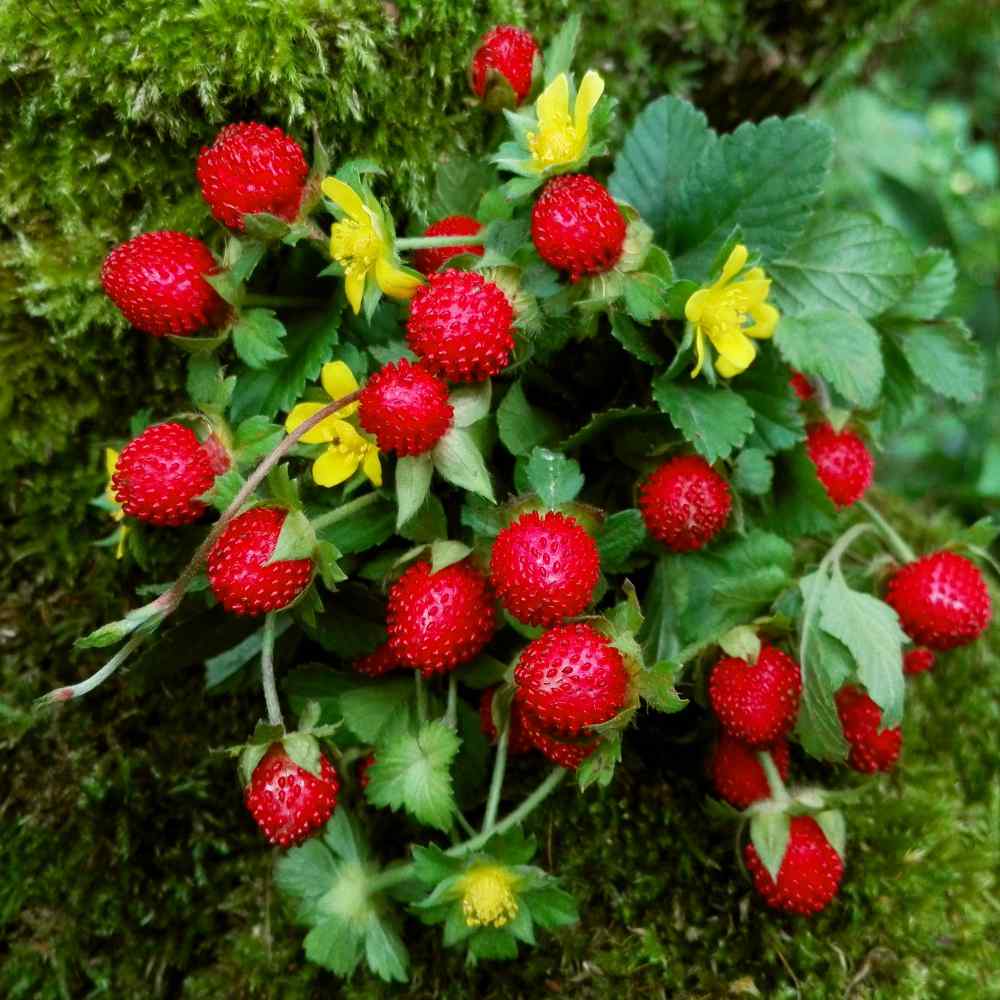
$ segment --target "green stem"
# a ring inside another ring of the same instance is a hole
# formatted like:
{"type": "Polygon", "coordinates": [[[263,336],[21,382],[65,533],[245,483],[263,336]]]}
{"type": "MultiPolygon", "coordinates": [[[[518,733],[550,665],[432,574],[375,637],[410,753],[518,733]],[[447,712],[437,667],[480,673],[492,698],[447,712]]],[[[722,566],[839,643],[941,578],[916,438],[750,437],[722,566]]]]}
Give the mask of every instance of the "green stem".
{"type": "Polygon", "coordinates": [[[472,235],[429,237],[396,238],[395,248],[402,251],[451,247],[470,245],[482,245],[484,241],[481,234],[472,235]]]}
{"type": "Polygon", "coordinates": [[[915,561],[917,557],[913,550],[888,522],[880,512],[866,500],[861,500],[857,503],[866,513],[871,520],[883,535],[898,558],[907,563],[915,561]]]}
{"type": "Polygon", "coordinates": [[[450,728],[457,729],[457,681],[454,673],[449,674],[446,711],[444,718],[444,723],[450,728]]]}
{"type": "Polygon", "coordinates": [[[482,833],[488,833],[495,827],[505,773],[509,740],[510,719],[508,719],[499,735],[490,787],[482,827],[482,833]]]}
{"type": "Polygon", "coordinates": [[[757,751],[757,758],[765,772],[770,790],[772,800],[785,806],[790,800],[788,792],[771,754],[768,750],[757,751]]]}
{"type": "Polygon", "coordinates": [[[145,632],[135,632],[124,646],[102,667],[83,681],[73,685],[56,688],[37,700],[39,706],[53,704],[72,700],[88,693],[113,675],[145,638],[145,632]]]}
{"type": "Polygon", "coordinates": [[[415,689],[418,721],[421,727],[427,722],[427,693],[422,674],[417,669],[414,673],[415,689]]]}
{"type": "Polygon", "coordinates": [[[373,491],[346,503],[330,511],[315,518],[310,522],[314,530],[318,531],[325,527],[338,522],[356,513],[380,499],[380,493],[373,491]]]}
{"type": "Polygon", "coordinates": [[[475,836],[477,832],[473,826],[469,822],[460,810],[456,810],[455,816],[461,826],[468,836],[475,836]]]}
{"type": "MultiPolygon", "coordinates": [[[[569,772],[561,767],[555,767],[541,784],[514,810],[487,832],[482,832],[466,841],[447,849],[444,853],[451,857],[461,857],[478,849],[494,836],[500,835],[522,821],[549,796],[569,772]]],[[[383,891],[413,876],[414,864],[406,863],[383,872],[368,883],[369,893],[383,891]]]]}
{"type": "Polygon", "coordinates": [[[274,669],[274,650],[276,634],[276,624],[277,614],[272,612],[266,615],[263,630],[263,640],[261,652],[261,674],[269,724],[285,727],[277,691],[274,669]]]}
{"type": "Polygon", "coordinates": [[[306,297],[274,295],[263,293],[248,293],[243,297],[242,305],[248,307],[303,308],[318,307],[327,304],[325,300],[306,297]]]}

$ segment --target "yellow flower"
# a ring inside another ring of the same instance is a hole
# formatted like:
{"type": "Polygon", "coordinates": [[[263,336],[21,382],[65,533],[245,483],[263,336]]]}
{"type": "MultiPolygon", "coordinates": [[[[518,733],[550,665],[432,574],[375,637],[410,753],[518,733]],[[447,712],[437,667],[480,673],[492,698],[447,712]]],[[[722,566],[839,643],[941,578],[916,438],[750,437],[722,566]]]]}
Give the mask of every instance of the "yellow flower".
{"type": "MultiPolygon", "coordinates": [[[[382,471],[377,446],[362,434],[346,419],[357,411],[359,404],[355,401],[340,409],[308,430],[300,439],[304,444],[325,444],[329,446],[314,462],[312,470],[314,480],[319,486],[332,487],[348,480],[360,467],[375,487],[382,486],[382,471]]],[[[321,384],[331,399],[338,399],[353,393],[360,387],[348,365],[341,361],[324,364],[321,374],[321,384]]],[[[321,402],[305,402],[296,405],[285,420],[285,432],[291,432],[327,405],[321,402]]]]}
{"type": "Polygon", "coordinates": [[[535,102],[538,131],[528,134],[528,144],[532,155],[531,169],[539,173],[551,168],[572,164],[581,158],[587,146],[590,115],[604,91],[604,80],[595,70],[589,70],[581,82],[571,115],[569,100],[569,80],[565,73],[559,74],[546,88],[535,102]]]}
{"type": "Polygon", "coordinates": [[[461,894],[461,905],[466,925],[470,927],[492,926],[499,928],[511,922],[518,914],[518,904],[512,890],[517,881],[515,874],[505,867],[492,864],[479,864],[470,868],[459,881],[458,888],[461,894]]]}
{"type": "Polygon", "coordinates": [[[322,192],[344,212],[346,217],[334,223],[331,230],[330,247],[331,256],[344,270],[346,295],[355,313],[360,312],[367,282],[371,277],[383,292],[393,298],[408,299],[422,282],[420,277],[402,268],[393,252],[393,236],[381,214],[367,206],[359,195],[347,183],[328,176],[322,183],[322,192]]]}
{"type": "Polygon", "coordinates": [[[780,317],[778,309],[766,302],[771,283],[761,268],[752,268],[739,280],[733,281],[747,262],[748,252],[744,245],[736,245],[725,263],[722,274],[714,284],[696,291],[688,300],[685,307],[686,318],[694,325],[697,363],[691,375],[695,377],[701,372],[705,358],[705,337],[709,340],[719,356],[714,369],[723,377],[730,378],[744,371],[756,358],[756,348],[751,339],[766,339],[772,337],[780,317]]]}
{"type": "MultiPolygon", "coordinates": [[[[125,513],[118,502],[113,489],[112,480],[120,453],[112,448],[105,448],[105,464],[108,480],[105,492],[105,496],[111,505],[110,516],[117,522],[122,522],[125,517],[125,513]]],[[[128,524],[121,525],[115,553],[117,559],[121,559],[124,555],[126,538],[128,531],[128,524]]]]}

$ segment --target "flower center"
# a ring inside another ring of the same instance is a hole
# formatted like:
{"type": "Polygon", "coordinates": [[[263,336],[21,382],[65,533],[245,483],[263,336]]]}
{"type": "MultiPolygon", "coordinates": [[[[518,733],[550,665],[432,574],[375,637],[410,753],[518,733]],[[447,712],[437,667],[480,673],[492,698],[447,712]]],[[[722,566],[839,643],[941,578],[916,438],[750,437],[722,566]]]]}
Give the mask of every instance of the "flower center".
{"type": "Polygon", "coordinates": [[[580,155],[580,141],[569,114],[562,113],[540,126],[537,132],[529,134],[528,139],[529,148],[535,161],[547,167],[572,162],[580,155]]]}
{"type": "Polygon", "coordinates": [[[348,275],[366,273],[374,267],[382,248],[380,239],[372,225],[361,223],[353,219],[346,219],[333,224],[331,231],[331,254],[348,275]]]}
{"type": "Polygon", "coordinates": [[[518,912],[518,904],[511,889],[515,877],[506,869],[492,864],[471,869],[462,879],[462,909],[466,924],[470,927],[490,926],[501,927],[513,920],[518,912]]]}
{"type": "Polygon", "coordinates": [[[748,318],[744,293],[738,286],[732,286],[716,293],[706,305],[699,324],[703,327],[710,337],[729,332],[742,330],[748,318]]]}

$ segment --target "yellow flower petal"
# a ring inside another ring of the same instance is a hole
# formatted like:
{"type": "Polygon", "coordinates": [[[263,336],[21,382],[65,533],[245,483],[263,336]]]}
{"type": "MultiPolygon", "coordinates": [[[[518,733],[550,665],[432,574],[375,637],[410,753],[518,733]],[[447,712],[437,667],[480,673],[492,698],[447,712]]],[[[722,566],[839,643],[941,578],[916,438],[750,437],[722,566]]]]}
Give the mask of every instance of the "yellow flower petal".
{"type": "MultiPolygon", "coordinates": [[[[300,439],[303,444],[313,444],[330,443],[336,437],[338,420],[332,415],[321,421],[303,435],[300,439]]],[[[288,415],[285,422],[285,429],[289,434],[328,404],[317,402],[298,403],[288,415]]]]}
{"type": "Polygon", "coordinates": [[[334,487],[348,480],[358,468],[362,457],[359,452],[337,447],[329,447],[314,463],[312,469],[314,482],[318,485],[324,487],[334,487]]]}
{"type": "Polygon", "coordinates": [[[344,211],[351,218],[360,223],[369,224],[369,215],[359,195],[346,183],[334,177],[327,177],[322,181],[321,189],[324,195],[329,198],[344,211]]]}
{"type": "Polygon", "coordinates": [[[588,70],[581,83],[576,97],[574,111],[574,124],[579,137],[583,140],[587,133],[590,115],[604,91],[604,82],[601,76],[594,70],[588,70]]]}
{"type": "Polygon", "coordinates": [[[569,88],[568,79],[566,73],[561,73],[549,84],[535,102],[536,116],[541,130],[560,124],[560,119],[569,117],[569,88]]]}
{"type": "MultiPolygon", "coordinates": [[[[342,361],[337,361],[323,365],[321,372],[321,383],[323,388],[333,401],[356,392],[359,388],[359,384],[353,373],[346,363],[342,361]]],[[[335,416],[339,418],[346,418],[353,414],[358,409],[359,403],[355,402],[337,410],[335,416]]]]}
{"type": "Polygon", "coordinates": [[[109,479],[114,475],[119,455],[119,452],[109,447],[105,449],[105,463],[106,473],[109,479]]]}
{"type": "Polygon", "coordinates": [[[695,346],[697,362],[695,367],[692,371],[691,376],[693,378],[699,376],[704,364],[705,354],[704,336],[699,329],[695,334],[695,346]]]}
{"type": "Polygon", "coordinates": [[[726,377],[743,371],[752,363],[756,356],[756,349],[752,342],[740,329],[714,331],[711,336],[712,342],[721,357],[716,366],[717,370],[726,377]],[[730,373],[726,375],[726,369],[731,369],[730,373]]]}
{"type": "Polygon", "coordinates": [[[345,274],[345,292],[349,302],[355,314],[359,314],[361,307],[365,289],[366,275],[365,271],[351,270],[345,274]]]}
{"type": "Polygon", "coordinates": [[[381,466],[378,449],[374,446],[370,446],[367,450],[363,462],[363,472],[372,484],[376,487],[381,487],[383,482],[381,466]]]}
{"type": "Polygon", "coordinates": [[[720,287],[726,284],[742,270],[748,258],[748,251],[746,246],[738,243],[731,252],[724,266],[722,274],[716,283],[714,287],[720,287]]]}
{"type": "Polygon", "coordinates": [[[748,311],[757,305],[764,302],[768,296],[771,285],[770,279],[762,278],[751,280],[741,280],[730,286],[734,290],[738,289],[741,297],[740,308],[744,311],[748,311]]]}
{"type": "Polygon", "coordinates": [[[693,293],[688,299],[685,305],[685,316],[691,323],[696,323],[700,320],[703,313],[711,298],[711,293],[710,289],[702,288],[693,293]]]}
{"type": "Polygon", "coordinates": [[[768,303],[763,303],[751,307],[749,311],[756,323],[744,329],[745,334],[756,339],[767,339],[773,336],[777,325],[780,319],[780,313],[778,309],[768,303]]]}
{"type": "Polygon", "coordinates": [[[124,557],[126,540],[129,529],[129,525],[121,525],[119,537],[115,553],[115,557],[119,560],[124,557]]]}
{"type": "Polygon", "coordinates": [[[423,282],[421,278],[410,274],[394,264],[391,258],[387,256],[380,256],[377,261],[375,267],[375,278],[378,285],[385,294],[395,299],[409,299],[423,282]]]}
{"type": "Polygon", "coordinates": [[[745,370],[745,368],[738,368],[730,363],[724,358],[720,357],[717,361],[715,365],[716,370],[719,375],[724,378],[731,378],[745,370]]]}

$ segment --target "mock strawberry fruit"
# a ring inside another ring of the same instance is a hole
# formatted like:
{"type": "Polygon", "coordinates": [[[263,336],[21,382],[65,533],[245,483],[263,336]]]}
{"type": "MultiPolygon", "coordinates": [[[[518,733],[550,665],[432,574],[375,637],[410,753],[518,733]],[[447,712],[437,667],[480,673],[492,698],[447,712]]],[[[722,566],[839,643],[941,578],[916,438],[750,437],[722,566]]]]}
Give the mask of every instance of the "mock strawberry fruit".
{"type": "Polygon", "coordinates": [[[788,732],[794,724],[798,711],[802,687],[800,666],[789,656],[774,646],[762,643],[756,663],[752,665],[745,660],[734,657],[721,658],[713,667],[709,681],[709,695],[712,707],[723,727],[731,735],[756,748],[768,746],[788,732]]]}
{"type": "Polygon", "coordinates": [[[443,381],[420,366],[402,359],[395,363],[389,363],[370,377],[361,393],[359,416],[363,428],[376,437],[379,449],[385,452],[394,451],[400,456],[417,455],[429,451],[451,426],[454,412],[448,398],[448,389],[443,381]]]}
{"type": "Polygon", "coordinates": [[[301,843],[325,824],[336,807],[340,783],[336,771],[324,754],[320,758],[321,775],[316,776],[294,762],[279,745],[271,748],[255,769],[250,782],[245,789],[245,803],[254,819],[270,843],[284,847],[290,847],[301,843]]]}
{"type": "Polygon", "coordinates": [[[897,612],[903,629],[915,642],[936,650],[946,650],[972,642],[985,630],[991,619],[992,608],[990,594],[980,571],[969,559],[949,551],[941,551],[924,557],[902,567],[890,578],[886,600],[897,612]]]}
{"type": "Polygon", "coordinates": [[[198,498],[212,487],[218,469],[213,460],[220,450],[228,466],[228,456],[222,448],[210,449],[201,443],[192,430],[177,423],[165,423],[149,427],[123,448],[118,458],[112,478],[112,491],[125,513],[151,524],[161,526],[177,526],[193,523],[203,516],[208,509],[206,504],[198,498]]]}
{"type": "Polygon", "coordinates": [[[498,25],[486,33],[472,59],[470,70],[470,82],[473,90],[480,99],[488,100],[497,76],[502,77],[512,90],[518,106],[523,103],[531,91],[534,74],[541,55],[538,45],[531,33],[524,29],[510,25],[498,25]]]}
{"type": "MultiPolygon", "coordinates": [[[[711,760],[710,768],[713,784],[718,795],[736,809],[743,810],[755,802],[770,798],[771,792],[765,771],[757,758],[758,750],[722,730],[711,760]]],[[[770,752],[780,775],[784,781],[789,777],[790,759],[788,743],[783,737],[764,749],[770,752]]]]}
{"type": "Polygon", "coordinates": [[[196,175],[204,198],[216,219],[225,226],[238,231],[244,230],[243,215],[266,212],[291,222],[297,217],[305,187],[308,169],[301,146],[279,128],[256,123],[235,123],[226,126],[219,132],[211,146],[202,148],[197,162],[196,175]]]}
{"type": "Polygon", "coordinates": [[[621,257],[626,235],[626,223],[621,211],[605,187],[588,175],[563,175],[554,178],[547,183],[532,208],[531,223],[532,240],[541,258],[557,270],[567,272],[574,283],[583,276],[603,273],[614,267],[621,257]]]}
{"type": "Polygon", "coordinates": [[[546,514],[530,513],[523,515],[499,534],[493,547],[491,563],[491,582],[502,604],[518,620],[529,625],[548,626],[564,618],[580,614],[589,604],[600,573],[600,558],[595,542],[576,520],[560,513],[551,512],[546,514]]]}
{"type": "Polygon", "coordinates": [[[935,666],[936,656],[933,650],[923,647],[916,647],[906,652],[903,659],[903,671],[905,675],[914,675],[929,671],[935,666]]]}
{"type": "Polygon", "coordinates": [[[816,820],[809,816],[793,816],[790,821],[790,834],[787,848],[775,882],[762,863],[754,846],[748,842],[744,850],[744,859],[757,891],[771,908],[794,914],[810,916],[824,909],[837,894],[844,870],[843,860],[828,840],[816,820]]]}
{"type": "MultiPolygon", "coordinates": [[[[467,254],[482,256],[485,250],[481,244],[472,243],[455,246],[429,248],[416,251],[413,256],[413,263],[417,270],[427,276],[439,270],[447,261],[456,256],[467,254]]],[[[453,215],[440,220],[429,226],[422,234],[426,237],[440,237],[463,236],[478,237],[482,230],[482,224],[472,217],[461,215],[453,215]]]]}
{"type": "Polygon", "coordinates": [[[268,564],[277,543],[287,514],[286,510],[273,507],[257,507],[238,515],[226,527],[209,552],[207,563],[208,574],[213,593],[226,610],[243,615],[258,615],[281,609],[292,603],[311,582],[313,571],[312,559],[282,560],[268,564]]]}
{"type": "Polygon", "coordinates": [[[804,401],[811,399],[815,395],[815,390],[813,386],[802,372],[793,371],[789,381],[794,393],[799,400],[804,401]]]}
{"type": "Polygon", "coordinates": [[[138,329],[156,336],[173,335],[188,335],[204,327],[220,325],[229,314],[229,307],[204,277],[218,271],[218,266],[208,247],[198,239],[179,232],[157,231],[140,235],[114,248],[103,261],[101,279],[104,290],[128,321],[138,329]]]}
{"type": "MultiPolygon", "coordinates": [[[[524,713],[519,702],[515,699],[511,704],[508,728],[508,755],[521,755],[530,751],[534,746],[525,728],[524,713]]],[[[482,731],[490,743],[496,743],[498,735],[492,714],[493,699],[497,688],[493,687],[483,690],[480,701],[480,722],[482,731]]]]}
{"type": "Polygon", "coordinates": [[[354,662],[353,669],[357,672],[369,677],[378,678],[388,673],[401,668],[398,656],[392,651],[389,642],[384,642],[371,653],[354,662]]]}
{"type": "Polygon", "coordinates": [[[861,687],[846,684],[836,695],[836,705],[844,736],[850,746],[848,761],[850,768],[863,773],[887,772],[892,769],[899,757],[902,745],[902,735],[899,727],[881,729],[882,710],[861,687]]]}
{"type": "Polygon", "coordinates": [[[523,719],[525,732],[533,747],[539,751],[551,763],[570,770],[576,770],[586,758],[596,751],[600,740],[582,738],[568,739],[547,729],[529,711],[523,711],[523,719]]]}
{"type": "Polygon", "coordinates": [[[607,722],[622,710],[628,697],[629,675],[624,659],[608,638],[588,623],[571,623],[556,626],[528,644],[521,653],[514,675],[518,688],[517,697],[526,712],[531,714],[541,726],[558,736],[575,736],[585,727],[607,722]]]}
{"type": "Polygon", "coordinates": [[[702,457],[692,455],[674,458],[661,465],[646,481],[640,491],[639,504],[648,533],[672,550],[678,552],[694,551],[707,545],[724,527],[731,511],[732,499],[729,485],[702,457]]]}
{"type": "Polygon", "coordinates": [[[487,579],[466,559],[432,574],[430,562],[420,561],[411,566],[390,588],[388,602],[388,630],[391,649],[403,664],[419,669],[424,676],[446,672],[476,656],[490,640],[495,630],[496,618],[494,598],[487,579]]]}
{"type": "Polygon", "coordinates": [[[870,452],[859,436],[848,430],[838,432],[828,423],[821,423],[808,428],[806,449],[816,469],[818,477],[829,497],[838,508],[846,508],[861,499],[872,483],[874,474],[874,462],[870,452]]]}
{"type": "Polygon", "coordinates": [[[502,371],[509,362],[514,343],[512,331],[514,314],[510,301],[499,287],[478,274],[454,270],[430,274],[427,284],[418,288],[412,299],[407,327],[408,344],[428,369],[454,382],[481,381],[502,371]]]}

